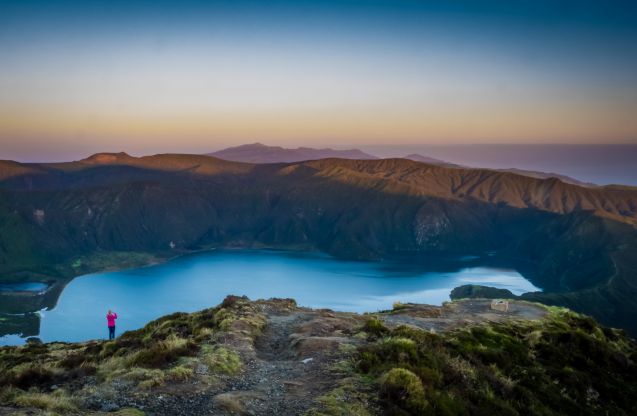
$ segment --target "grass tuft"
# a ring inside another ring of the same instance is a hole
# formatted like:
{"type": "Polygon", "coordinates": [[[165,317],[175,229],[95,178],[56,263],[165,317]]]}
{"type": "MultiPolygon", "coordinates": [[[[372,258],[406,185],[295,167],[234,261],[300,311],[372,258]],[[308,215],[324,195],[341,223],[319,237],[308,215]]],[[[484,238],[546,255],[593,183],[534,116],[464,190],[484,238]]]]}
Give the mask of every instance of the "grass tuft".
{"type": "Polygon", "coordinates": [[[33,407],[48,411],[61,412],[72,412],[77,410],[77,404],[61,389],[50,394],[28,391],[30,392],[22,392],[18,394],[13,398],[12,403],[17,406],[22,407],[33,407]]]}
{"type": "Polygon", "coordinates": [[[238,373],[241,369],[241,359],[237,353],[224,347],[205,345],[201,348],[201,360],[208,366],[209,370],[212,374],[222,374],[233,375],[238,373]]]}
{"type": "Polygon", "coordinates": [[[183,365],[179,365],[170,369],[166,371],[166,376],[168,380],[175,381],[185,381],[193,377],[194,372],[192,368],[183,365]]]}

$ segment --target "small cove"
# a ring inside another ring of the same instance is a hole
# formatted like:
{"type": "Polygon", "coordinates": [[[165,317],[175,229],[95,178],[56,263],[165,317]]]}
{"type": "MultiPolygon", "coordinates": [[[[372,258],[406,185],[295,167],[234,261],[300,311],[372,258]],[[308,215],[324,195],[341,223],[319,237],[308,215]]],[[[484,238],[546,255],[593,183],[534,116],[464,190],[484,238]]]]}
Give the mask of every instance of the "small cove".
{"type": "MultiPolygon", "coordinates": [[[[65,287],[55,308],[39,312],[40,323],[38,336],[44,341],[80,341],[107,336],[105,313],[110,308],[118,313],[117,333],[137,328],[163,315],[179,311],[190,312],[218,305],[228,294],[245,295],[252,299],[279,297],[294,298],[300,306],[356,312],[371,312],[391,308],[394,301],[436,304],[449,300],[449,293],[453,288],[466,284],[478,284],[508,289],[515,294],[540,290],[514,269],[480,265],[480,258],[462,256],[452,265],[443,268],[397,261],[367,262],[338,260],[323,254],[260,250],[218,250],[179,257],[166,263],[137,269],[92,274],[76,278],[65,287]]],[[[17,344],[24,342],[18,334],[0,336],[0,345],[17,344]]]]}
{"type": "Polygon", "coordinates": [[[48,284],[41,282],[23,282],[21,283],[0,283],[0,292],[30,292],[39,293],[44,291],[48,288],[48,284]]]}

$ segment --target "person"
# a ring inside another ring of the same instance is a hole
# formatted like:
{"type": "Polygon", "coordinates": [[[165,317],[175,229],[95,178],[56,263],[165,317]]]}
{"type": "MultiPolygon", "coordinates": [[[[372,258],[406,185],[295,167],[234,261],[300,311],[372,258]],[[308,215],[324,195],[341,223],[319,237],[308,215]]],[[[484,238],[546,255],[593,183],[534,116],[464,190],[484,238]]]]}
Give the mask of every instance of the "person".
{"type": "Polygon", "coordinates": [[[106,316],[109,332],[109,340],[111,340],[115,338],[115,321],[117,318],[117,314],[113,312],[109,309],[108,312],[106,316]]]}

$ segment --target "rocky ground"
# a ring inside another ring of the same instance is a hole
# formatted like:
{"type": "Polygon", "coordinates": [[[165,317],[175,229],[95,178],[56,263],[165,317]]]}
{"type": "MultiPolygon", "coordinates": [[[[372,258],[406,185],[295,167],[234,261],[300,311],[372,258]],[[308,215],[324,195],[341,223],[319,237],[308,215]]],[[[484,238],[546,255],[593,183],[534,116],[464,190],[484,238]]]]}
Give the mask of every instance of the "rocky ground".
{"type": "MultiPolygon", "coordinates": [[[[350,358],[352,348],[346,347],[358,345],[361,341],[352,336],[362,324],[360,315],[336,314],[330,311],[317,311],[301,308],[290,309],[275,301],[258,303],[267,320],[262,334],[253,340],[225,334],[219,337],[219,344],[240,353],[244,367],[238,375],[221,377],[216,384],[202,386],[195,378],[186,389],[183,384],[162,386],[147,394],[137,394],[119,402],[119,406],[140,408],[150,415],[209,415],[242,414],[266,415],[287,414],[302,414],[313,406],[315,399],[330,391],[346,375],[334,367],[340,362],[350,358]]],[[[206,376],[207,370],[203,369],[201,374],[206,376]]]]}
{"type": "MultiPolygon", "coordinates": [[[[378,414],[382,412],[377,385],[354,370],[358,351],[377,342],[383,336],[373,335],[375,322],[380,331],[390,331],[400,327],[418,328],[428,333],[442,333],[487,323],[520,322],[544,319],[549,312],[544,306],[520,301],[511,301],[508,312],[492,310],[490,300],[473,299],[450,302],[440,307],[425,305],[396,305],[392,311],[364,315],[298,307],[292,300],[249,301],[244,298],[229,298],[219,307],[196,314],[172,315],[132,334],[124,335],[114,343],[104,341],[75,344],[34,345],[20,348],[4,347],[0,355],[6,364],[33,349],[33,359],[52,371],[45,377],[34,372],[26,393],[9,385],[23,389],[27,382],[17,373],[4,380],[3,406],[0,414],[33,415],[48,413],[142,415],[263,415],[378,414]],[[163,363],[142,360],[144,349],[156,348],[155,338],[163,338],[163,353],[169,340],[179,352],[163,363]],[[51,397],[60,397],[61,402],[37,401],[39,392],[51,397]],[[187,344],[191,338],[196,344],[187,344]]],[[[12,364],[15,369],[29,364],[12,364]]]]}
{"type": "MultiPolygon", "coordinates": [[[[245,368],[240,375],[228,378],[222,387],[199,391],[191,395],[183,395],[183,388],[159,390],[163,395],[156,397],[157,391],[143,400],[126,404],[139,407],[140,402],[149,415],[216,415],[232,413],[254,415],[292,415],[303,414],[316,406],[316,399],[328,393],[348,376],[348,372],[339,369],[339,364],[347,365],[355,348],[367,342],[360,329],[371,316],[301,308],[290,309],[275,302],[258,302],[266,316],[267,322],[263,334],[256,338],[254,345],[238,343],[232,338],[222,340],[223,345],[242,351],[242,357],[246,362],[245,368]]],[[[509,312],[496,311],[491,309],[489,300],[468,300],[448,303],[441,307],[426,305],[402,305],[390,313],[372,314],[391,327],[408,325],[427,330],[441,331],[486,321],[497,322],[513,319],[539,319],[547,314],[546,309],[538,305],[524,302],[511,302],[509,312]]],[[[379,410],[373,403],[368,403],[372,409],[379,410]]]]}

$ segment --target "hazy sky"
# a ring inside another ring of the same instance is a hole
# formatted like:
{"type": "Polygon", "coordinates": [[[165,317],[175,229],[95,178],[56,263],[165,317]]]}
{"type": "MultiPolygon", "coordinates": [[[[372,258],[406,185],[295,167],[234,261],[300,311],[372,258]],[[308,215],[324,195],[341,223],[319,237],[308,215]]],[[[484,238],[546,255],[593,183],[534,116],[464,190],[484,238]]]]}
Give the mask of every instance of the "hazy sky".
{"type": "Polygon", "coordinates": [[[33,159],[59,155],[121,150],[133,153],[201,152],[253,141],[293,146],[467,143],[637,143],[637,3],[633,1],[494,1],[360,1],[117,1],[59,1],[1,0],[0,5],[0,158],[33,159]]]}

